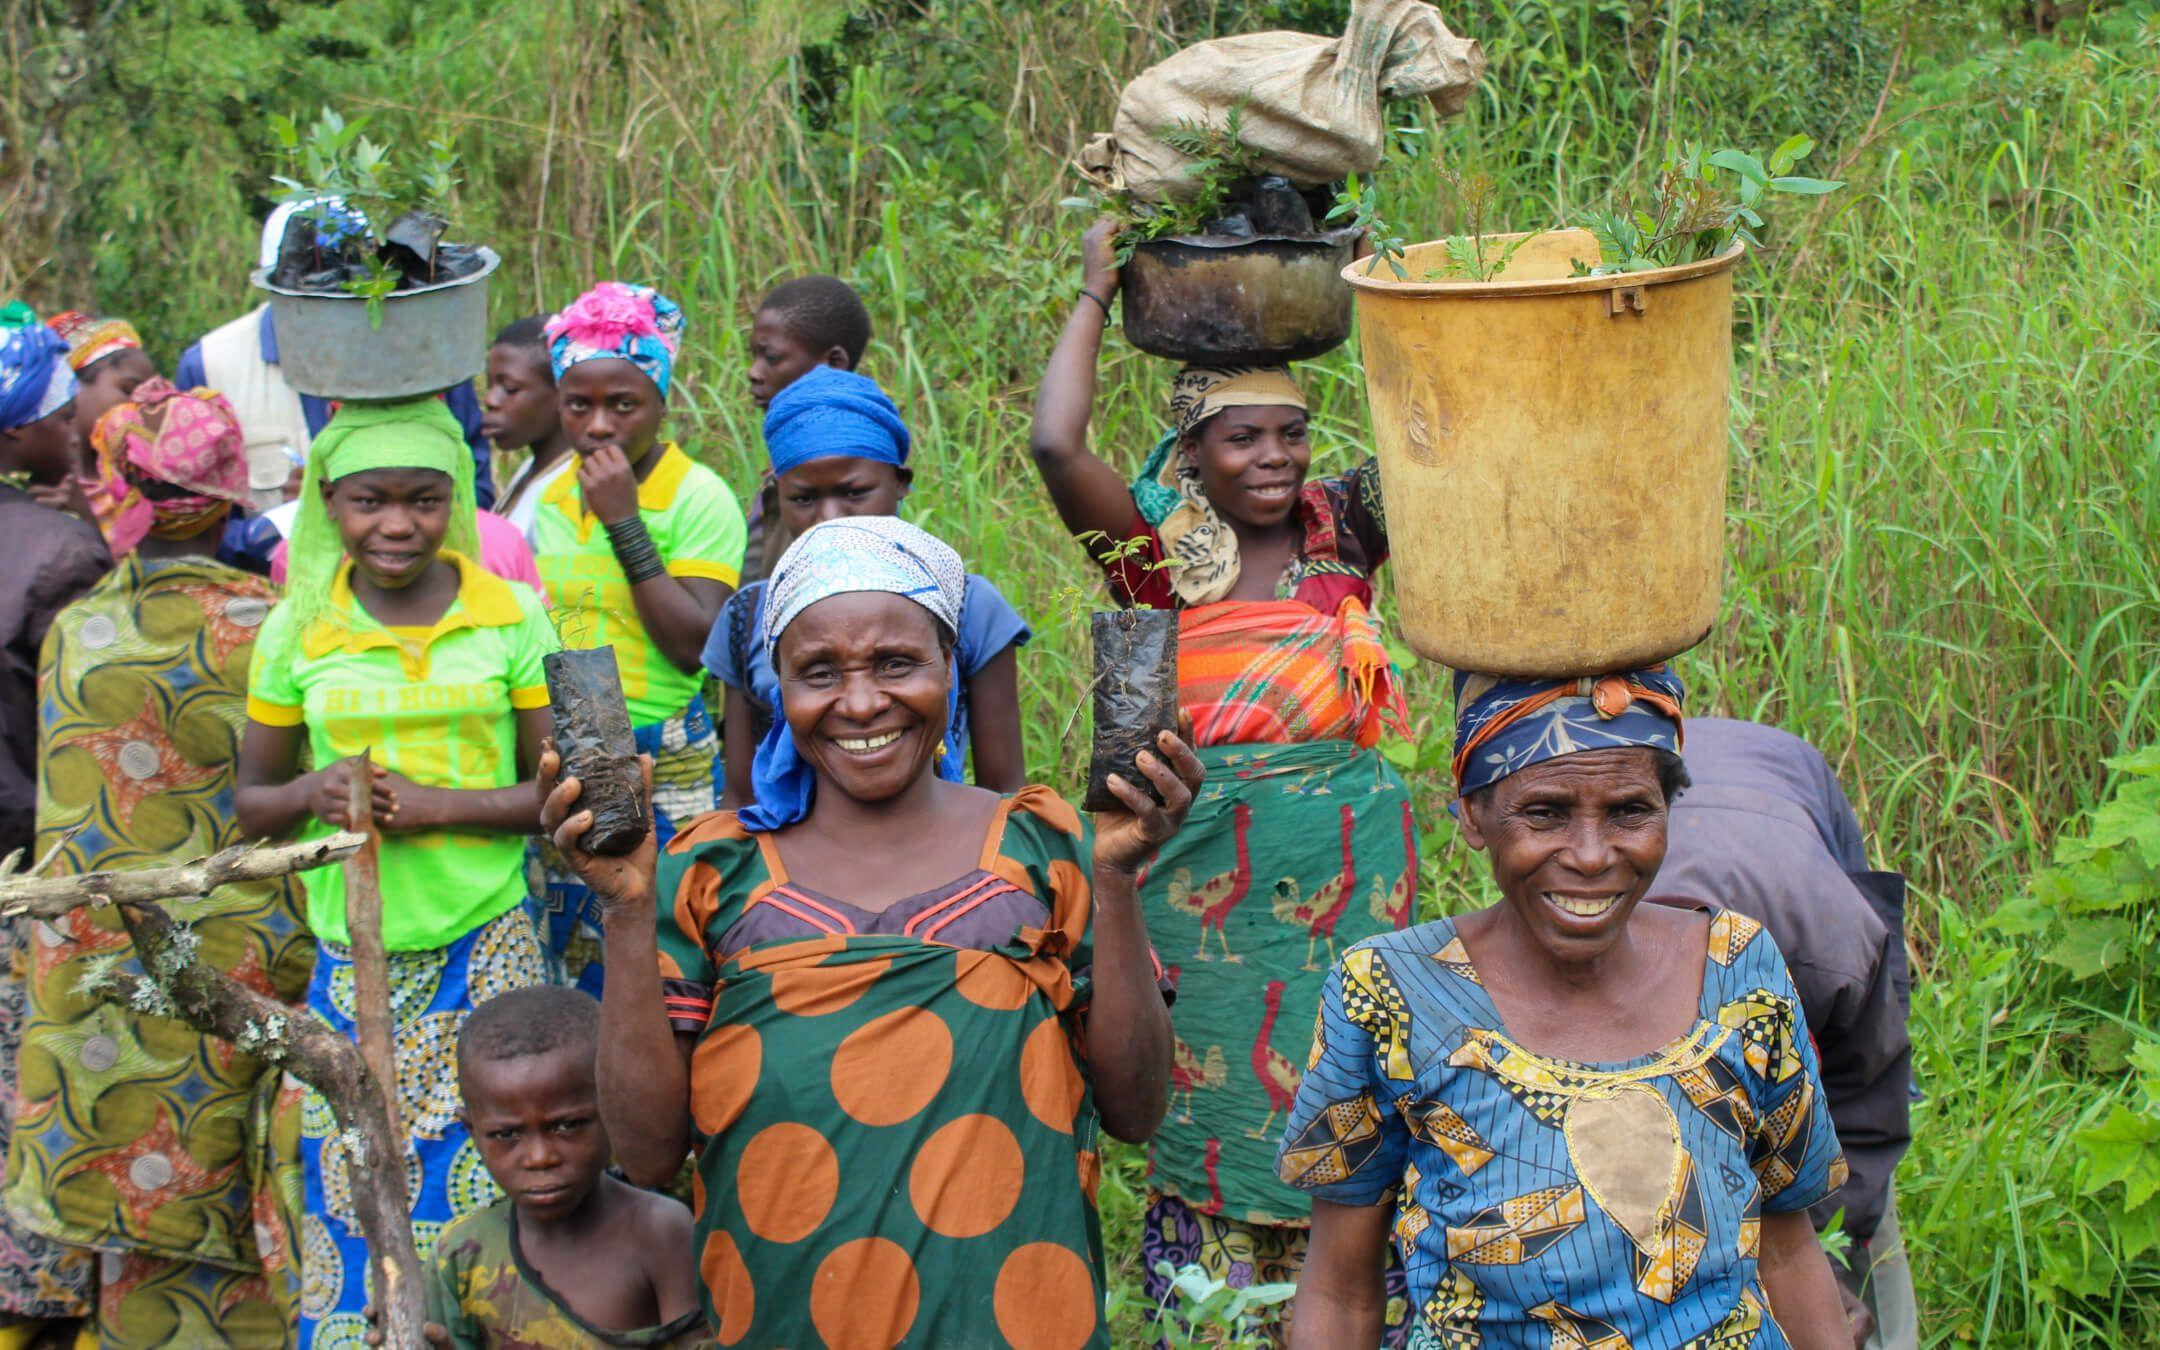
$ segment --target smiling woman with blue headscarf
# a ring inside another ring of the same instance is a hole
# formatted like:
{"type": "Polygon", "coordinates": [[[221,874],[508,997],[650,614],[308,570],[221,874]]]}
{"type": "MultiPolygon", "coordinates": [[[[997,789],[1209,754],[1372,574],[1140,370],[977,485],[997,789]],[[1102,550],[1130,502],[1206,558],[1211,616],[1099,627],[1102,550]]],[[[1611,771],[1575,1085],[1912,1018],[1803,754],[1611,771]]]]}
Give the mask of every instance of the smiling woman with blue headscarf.
{"type": "MultiPolygon", "coordinates": [[[[854,372],[819,365],[773,396],[763,428],[776,482],[781,538],[794,538],[827,519],[894,516],[912,487],[911,436],[895,405],[875,381],[854,372]]],[[[935,771],[949,781],[962,782],[971,757],[976,785],[1000,792],[1016,791],[1026,783],[1018,692],[1017,651],[1032,635],[1025,621],[987,578],[967,575],[953,643],[953,702],[935,771]]],[[[703,656],[706,668],[728,688],[723,745],[728,804],[745,805],[753,800],[753,749],[765,741],[776,720],[778,688],[759,618],[767,593],[766,582],[752,582],[730,597],[712,631],[703,656]]]]}
{"type": "Polygon", "coordinates": [[[884,515],[823,521],[795,540],[774,571],[764,609],[784,717],[758,753],[758,804],[689,823],[656,865],[650,843],[622,860],[585,855],[576,845],[591,822],[569,781],[553,789],[542,816],[558,847],[604,901],[608,979],[603,1005],[602,1111],[621,1166],[639,1183],[664,1183],[694,1149],[701,1183],[698,1240],[708,1317],[724,1345],[1107,1345],[1097,1216],[1098,1129],[1134,1141],[1152,1131],[1165,1109],[1171,1028],[1136,900],[1134,874],[1181,822],[1202,775],[1196,757],[1172,734],[1139,763],[1165,804],[1114,777],[1123,808],[1095,816],[1092,833],[1068,803],[1041,786],[1006,797],[937,777],[966,575],[954,551],[917,527],[884,515]]]}
{"type": "Polygon", "coordinates": [[[1409,1278],[1413,1345],[1516,1344],[1845,1348],[1852,1336],[1806,1210],[1842,1185],[1846,1174],[1799,999],[1771,936],[1743,915],[1691,902],[1643,904],[1665,854],[1668,804],[1688,781],[1680,759],[1683,686],[1663,667],[1591,679],[1517,680],[1458,674],[1455,774],[1464,840],[1487,854],[1501,902],[1484,910],[1368,939],[1349,950],[1327,981],[1313,1048],[1280,1149],[1280,1177],[1315,1197],[1311,1243],[1293,1319],[1293,1346],[1374,1345],[1381,1326],[1381,1274],[1391,1233],[1409,1278]]]}

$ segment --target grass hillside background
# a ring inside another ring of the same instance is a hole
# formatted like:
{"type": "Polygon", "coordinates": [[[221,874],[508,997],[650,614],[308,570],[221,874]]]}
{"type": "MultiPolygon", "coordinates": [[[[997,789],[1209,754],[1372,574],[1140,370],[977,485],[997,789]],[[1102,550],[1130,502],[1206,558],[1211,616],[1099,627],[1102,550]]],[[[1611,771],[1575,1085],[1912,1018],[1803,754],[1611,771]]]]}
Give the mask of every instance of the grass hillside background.
{"type": "MultiPolygon", "coordinates": [[[[1961,4],[1940,0],[1462,0],[1442,12],[1492,58],[1486,81],[1458,120],[1403,106],[1381,192],[1384,217],[1411,240],[1461,228],[1439,166],[1490,173],[1507,226],[1530,229],[1634,191],[1676,140],[1767,150],[1793,131],[1821,142],[1803,171],[1849,180],[1836,196],[1788,203],[1739,277],[1728,587],[1718,628],[1683,664],[1695,710],[1774,720],[1820,745],[1846,780],[1880,863],[1911,878],[1918,1135],[1898,1185],[1931,1345],[2071,1346],[2160,1344],[2160,904],[2160,689],[2160,134],[2160,10],[2151,4],[1961,4]]],[[[749,312],[763,288],[801,270],[838,271],[864,292],[879,332],[866,367],[895,393],[919,436],[913,518],[948,537],[1036,623],[1022,671],[1032,772],[1068,790],[1080,780],[1085,613],[1101,592],[1049,509],[1024,452],[1033,383],[1077,290],[1077,237],[1088,216],[1065,156],[1108,120],[1122,80],[1195,38],[1272,27],[1337,32],[1348,0],[586,0],[12,0],[0,21],[0,292],[135,318],[165,367],[198,332],[253,303],[244,280],[276,162],[268,117],[334,106],[388,140],[456,133],[465,169],[454,232],[506,255],[492,298],[498,321],[559,304],[598,277],[650,281],[691,315],[673,430],[746,493],[763,459],[744,379],[749,312]]],[[[1482,903],[1487,884],[1440,811],[1450,705],[1440,671],[1411,671],[1422,740],[1392,751],[1418,773],[1429,828],[1427,911],[1482,903]]],[[[1167,371],[1113,339],[1093,434],[1131,464],[1158,434],[1167,371]]],[[[1308,367],[1321,468],[1364,455],[1368,430],[1356,344],[1308,367]]],[[[1132,1288],[1135,1165],[1113,1166],[1104,1203],[1118,1282],[1132,1288]]]]}

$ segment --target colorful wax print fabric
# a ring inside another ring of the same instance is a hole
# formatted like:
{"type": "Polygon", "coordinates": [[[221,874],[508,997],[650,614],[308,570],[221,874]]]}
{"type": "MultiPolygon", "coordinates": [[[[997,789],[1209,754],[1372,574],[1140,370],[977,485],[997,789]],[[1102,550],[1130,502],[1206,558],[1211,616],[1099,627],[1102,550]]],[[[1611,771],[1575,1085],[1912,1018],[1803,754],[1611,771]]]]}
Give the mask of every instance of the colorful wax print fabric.
{"type": "MultiPolygon", "coordinates": [[[[217,1269],[177,1275],[166,1268],[202,1265],[265,1280],[254,1229],[268,1183],[258,1119],[279,1078],[263,1061],[174,1020],[136,1012],[84,992],[90,973],[110,964],[141,973],[116,911],[83,909],[56,920],[23,921],[21,972],[28,1001],[13,1107],[6,1202],[18,1219],[49,1239],[114,1253],[99,1303],[115,1308],[113,1343],[146,1343],[227,1325],[210,1305],[167,1299],[168,1313],[152,1315],[153,1290],[223,1280],[217,1269]]],[[[246,841],[233,813],[234,770],[251,652],[276,595],[263,580],[204,559],[149,562],[132,555],[55,620],[45,642],[40,693],[39,852],[60,847],[53,868],[62,874],[133,868],[200,857],[246,841]]],[[[168,911],[191,926],[204,960],[258,992],[297,1004],[306,988],[315,945],[301,922],[299,887],[290,879],[224,886],[203,900],[169,902],[168,911]]]]}
{"type": "Polygon", "coordinates": [[[730,812],[710,815],[680,834],[661,864],[660,968],[670,1018],[679,1031],[700,1032],[691,1067],[691,1107],[698,1153],[697,1242],[709,1319],[721,1345],[860,1348],[865,1346],[1107,1347],[1097,1211],[1098,1125],[1077,1040],[1089,992],[1090,848],[1079,816],[1048,789],[1028,788],[999,807],[980,855],[978,880],[913,913],[896,931],[865,931],[869,916],[793,885],[768,835],[751,836],[730,812]],[[987,947],[956,945],[966,915],[1024,900],[1042,917],[987,947]]]}
{"type": "MultiPolygon", "coordinates": [[[[79,1317],[88,1311],[94,1290],[95,1254],[87,1249],[65,1245],[44,1237],[0,1210],[0,1316],[34,1319],[79,1317]]],[[[20,937],[29,925],[20,920],[0,921],[0,1092],[9,1103],[18,1097],[15,1050],[28,1012],[24,975],[28,956],[20,937]]],[[[12,1148],[12,1112],[0,1110],[0,1142],[12,1148]]]]}
{"type": "Polygon", "coordinates": [[[1198,751],[1208,774],[1183,828],[1140,876],[1141,899],[1150,939],[1176,981],[1175,1042],[1168,1115],[1150,1142],[1150,1188],[1179,1196],[1199,1212],[1257,1224],[1304,1224],[1310,1201],[1275,1178],[1275,1148],[1298,1086],[1305,1025],[1335,953],[1369,934],[1400,928],[1414,909],[1416,884],[1415,839],[1408,789],[1378,753],[1342,740],[1301,744],[1212,746],[1198,751]]]}
{"type": "Polygon", "coordinates": [[[1409,735],[1407,706],[1384,647],[1377,622],[1358,599],[1346,596],[1332,614],[1295,600],[1222,602],[1180,610],[1178,657],[1179,707],[1193,718],[1195,744],[1218,745],[1349,740],[1362,749],[1376,744],[1384,731],[1409,735]]]}
{"type": "Polygon", "coordinates": [[[1317,1197],[1347,1205],[1397,1204],[1394,1229],[1418,1312],[1412,1346],[1559,1344],[1663,1350],[1776,1350],[1789,1344],[1769,1313],[1756,1268],[1762,1214],[1802,1211],[1842,1185],[1846,1172],[1824,1098],[1815,1051],[1781,954],[1754,920],[1712,909],[1698,1016],[1693,1028],[1653,1053],[1613,1064],[1582,1064],[1537,1054],[1512,1041],[1451,919],[1377,937],[1350,950],[1327,979],[1309,1062],[1280,1154],[1281,1177],[1317,1197]]]}
{"type": "MultiPolygon", "coordinates": [[[[414,1233],[422,1261],[428,1260],[444,1225],[501,1197],[462,1121],[455,1053],[457,1033],[473,1007],[500,994],[546,982],[547,960],[528,910],[521,905],[441,949],[388,953],[400,1114],[409,1136],[405,1159],[414,1233]]],[[[300,1346],[358,1347],[365,1333],[367,1251],[353,1205],[350,1152],[325,1099],[309,1088],[302,1106],[301,1150],[305,1166],[305,1201],[299,1246],[302,1281],[300,1346]]],[[[308,1009],[346,1037],[355,1035],[353,973],[348,948],[325,941],[308,992],[308,1009]]]]}
{"type": "Polygon", "coordinates": [[[625,1347],[637,1350],[704,1350],[714,1344],[701,1310],[694,1310],[668,1324],[630,1330],[609,1330],[593,1326],[562,1302],[526,1261],[519,1245],[516,1206],[506,1198],[455,1220],[440,1234],[427,1270],[429,1321],[446,1329],[453,1350],[492,1350],[496,1347],[533,1347],[537,1350],[577,1350],[582,1347],[625,1347]]]}
{"type": "MultiPolygon", "coordinates": [[[[1156,608],[1180,609],[1221,599],[1235,584],[1238,566],[1228,528],[1194,509],[1190,497],[1145,491],[1150,475],[1179,464],[1170,436],[1149,458],[1125,537],[1146,543],[1140,554],[1104,565],[1113,593],[1123,602],[1156,608]],[[1181,519],[1186,523],[1182,533],[1168,522],[1181,519]]],[[[1305,481],[1296,505],[1303,535],[1298,553],[1276,583],[1277,598],[1297,600],[1325,614],[1338,613],[1345,598],[1355,598],[1368,609],[1373,603],[1372,575],[1390,555],[1377,461],[1369,458],[1348,473],[1305,481]]]]}
{"type": "MultiPolygon", "coordinates": [[[[1151,1194],[1145,1209],[1141,1239],[1142,1284],[1150,1307],[1175,1309],[1171,1278],[1158,1269],[1165,1263],[1178,1272],[1195,1265],[1211,1279],[1235,1290],[1276,1283],[1295,1285],[1301,1278],[1311,1234],[1306,1226],[1248,1224],[1226,1216],[1204,1214],[1173,1194],[1151,1194]]],[[[1391,1249],[1383,1286],[1383,1348],[1401,1350],[1408,1330],[1407,1288],[1403,1269],[1391,1249]]],[[[1278,1346],[1286,1342],[1289,1304],[1283,1304],[1266,1328],[1267,1344],[1278,1346]]],[[[1167,1346],[1167,1336],[1156,1344],[1167,1346]]]]}

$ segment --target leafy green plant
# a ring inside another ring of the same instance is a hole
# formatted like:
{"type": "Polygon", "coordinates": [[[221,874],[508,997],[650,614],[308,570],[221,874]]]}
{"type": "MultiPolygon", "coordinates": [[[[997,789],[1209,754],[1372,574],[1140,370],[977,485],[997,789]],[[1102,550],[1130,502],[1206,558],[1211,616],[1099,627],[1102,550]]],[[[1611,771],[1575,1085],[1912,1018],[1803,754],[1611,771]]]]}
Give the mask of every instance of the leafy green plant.
{"type": "Polygon", "coordinates": [[[2160,746],[2151,746],[2107,762],[2120,778],[2114,794],[2085,818],[2083,831],[2058,840],[2053,865],[2035,873],[2025,894],[2001,907],[1988,922],[1993,929],[2035,940],[2044,961],[2059,969],[2074,986],[2068,1003],[2078,1011],[2085,1062],[2095,1075],[2130,1075],[2137,1087],[2127,1101],[2112,1105],[2105,1119],[2074,1135],[2082,1163],[2081,1190],[2101,1206],[2127,1257],[2160,1248],[2160,1036],[2153,1031],[2154,1012],[2160,1004],[2160,816],[2160,746]]]}
{"type": "Polygon", "coordinates": [[[1386,264],[1398,280],[1408,280],[1408,273],[1404,263],[1406,239],[1383,220],[1379,212],[1377,186],[1362,182],[1353,172],[1338,191],[1332,208],[1326,216],[1326,222],[1342,228],[1358,229],[1366,232],[1374,250],[1367,263],[1367,274],[1373,274],[1382,263],[1386,264]]]}
{"type": "Polygon", "coordinates": [[[1764,161],[1750,153],[1730,148],[1707,151],[1693,143],[1677,157],[1668,154],[1653,182],[1648,206],[1585,210],[1579,222],[1598,239],[1602,260],[1594,266],[1575,259],[1576,274],[1598,276],[1630,273],[1700,261],[1721,255],[1738,240],[1760,248],[1757,232],[1766,223],[1757,208],[1770,194],[1823,195],[1843,187],[1843,182],[1794,175],[1790,172],[1813,148],[1814,142],[1803,134],[1789,137],[1764,161]]]}
{"type": "Polygon", "coordinates": [[[1222,126],[1191,118],[1153,130],[1157,140],[1191,160],[1186,172],[1193,189],[1176,202],[1142,202],[1123,195],[1111,198],[1105,209],[1121,223],[1117,239],[1119,264],[1129,261],[1136,246],[1148,240],[1200,232],[1218,216],[1235,187],[1259,175],[1259,153],[1243,141],[1244,99],[1229,106],[1222,126]]]}
{"type": "Polygon", "coordinates": [[[270,125],[286,170],[272,178],[279,188],[278,201],[303,204],[299,215],[315,223],[318,248],[327,255],[345,258],[361,271],[343,284],[346,292],[365,299],[371,328],[381,328],[383,300],[403,287],[406,277],[382,252],[385,225],[412,210],[435,218],[438,226],[449,211],[461,177],[455,137],[439,136],[426,142],[424,155],[415,156],[410,169],[401,176],[388,147],[365,136],[366,116],[348,119],[326,106],[304,131],[290,115],[272,115],[270,125]]]}
{"type": "Polygon", "coordinates": [[[1497,195],[1497,184],[1490,174],[1475,169],[1468,171],[1451,170],[1442,172],[1443,181],[1454,189],[1461,209],[1469,221],[1469,234],[1446,237],[1442,242],[1447,261],[1443,267],[1428,273],[1428,279],[1467,279],[1488,282],[1502,273],[1516,252],[1543,231],[1524,232],[1498,248],[1487,248],[1488,223],[1497,195]]]}
{"type": "Polygon", "coordinates": [[[1264,1350],[1275,1343],[1272,1333],[1286,1304],[1296,1295],[1295,1283],[1256,1284],[1237,1289],[1211,1277],[1200,1265],[1173,1267],[1169,1261],[1158,1261],[1154,1273],[1170,1281],[1169,1288],[1155,1312],[1155,1327],[1162,1343],[1176,1350],[1208,1346],[1221,1350],[1264,1350]]]}

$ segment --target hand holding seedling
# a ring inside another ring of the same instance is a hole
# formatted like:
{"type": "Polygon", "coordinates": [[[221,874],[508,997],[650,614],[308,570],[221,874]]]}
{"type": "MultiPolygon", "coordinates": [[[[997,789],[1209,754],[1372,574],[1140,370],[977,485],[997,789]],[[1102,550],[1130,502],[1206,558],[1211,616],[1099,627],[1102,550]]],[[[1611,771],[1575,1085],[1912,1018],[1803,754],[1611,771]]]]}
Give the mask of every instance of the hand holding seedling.
{"type": "MultiPolygon", "coordinates": [[[[1197,756],[1181,736],[1164,730],[1158,738],[1158,752],[1142,751],[1135,762],[1163,800],[1159,806],[1145,791],[1122,774],[1111,774],[1106,784],[1124,807],[1095,813],[1094,867],[1136,873],[1182,826],[1205,773],[1197,756]]],[[[1182,717],[1180,730],[1190,735],[1190,719],[1182,717]]]]}
{"type": "Polygon", "coordinates": [[[613,524],[633,518],[638,514],[637,481],[635,471],[624,450],[609,444],[582,455],[578,473],[580,486],[587,506],[603,524],[613,524]]]}
{"type": "MultiPolygon", "coordinates": [[[[636,909],[654,904],[656,845],[650,829],[634,848],[617,857],[590,853],[580,846],[593,821],[592,811],[577,808],[582,786],[576,778],[561,778],[561,757],[552,738],[544,741],[537,772],[537,785],[541,800],[541,828],[551,838],[566,864],[590,887],[606,909],[636,909]]],[[[646,819],[651,820],[652,762],[650,756],[640,754],[642,803],[646,819]]]]}

